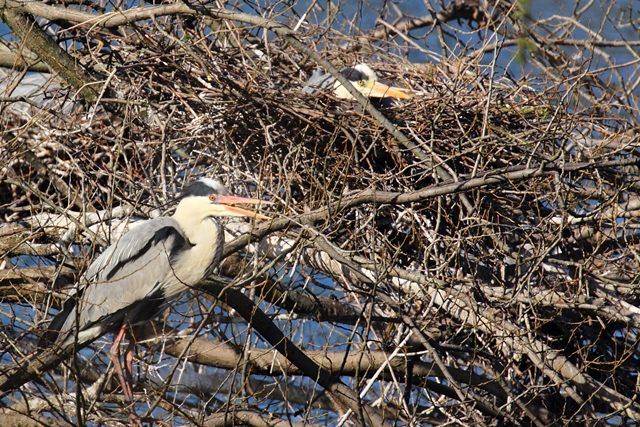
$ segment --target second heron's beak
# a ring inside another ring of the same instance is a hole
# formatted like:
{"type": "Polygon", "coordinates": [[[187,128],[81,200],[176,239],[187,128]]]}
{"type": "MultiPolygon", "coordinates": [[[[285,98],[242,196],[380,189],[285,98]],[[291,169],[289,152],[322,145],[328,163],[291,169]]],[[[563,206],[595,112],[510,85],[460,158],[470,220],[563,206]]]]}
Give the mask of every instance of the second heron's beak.
{"type": "Polygon", "coordinates": [[[244,216],[267,220],[272,218],[231,205],[236,204],[273,204],[272,202],[256,199],[247,198],[235,196],[229,196],[217,195],[214,202],[224,209],[224,216],[244,216]]]}
{"type": "Polygon", "coordinates": [[[371,97],[381,98],[388,97],[393,97],[399,99],[411,99],[411,96],[403,90],[389,86],[385,84],[376,81],[367,85],[371,86],[364,90],[366,91],[371,91],[367,95],[371,97]]]}

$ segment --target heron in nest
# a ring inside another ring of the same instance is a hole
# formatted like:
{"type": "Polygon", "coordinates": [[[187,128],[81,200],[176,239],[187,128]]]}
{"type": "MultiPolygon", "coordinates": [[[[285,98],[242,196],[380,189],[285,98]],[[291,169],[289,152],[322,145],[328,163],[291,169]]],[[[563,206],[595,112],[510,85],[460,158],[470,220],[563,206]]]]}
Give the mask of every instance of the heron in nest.
{"type": "MultiPolygon", "coordinates": [[[[340,73],[348,79],[356,89],[365,96],[373,98],[385,98],[390,97],[400,99],[409,99],[412,97],[401,89],[395,88],[379,82],[376,73],[366,64],[362,63],[353,67],[341,68],[340,73]]],[[[321,91],[329,91],[338,98],[353,100],[354,98],[342,84],[334,77],[330,74],[318,69],[308,80],[306,86],[302,89],[304,93],[315,94],[321,91]]]]}

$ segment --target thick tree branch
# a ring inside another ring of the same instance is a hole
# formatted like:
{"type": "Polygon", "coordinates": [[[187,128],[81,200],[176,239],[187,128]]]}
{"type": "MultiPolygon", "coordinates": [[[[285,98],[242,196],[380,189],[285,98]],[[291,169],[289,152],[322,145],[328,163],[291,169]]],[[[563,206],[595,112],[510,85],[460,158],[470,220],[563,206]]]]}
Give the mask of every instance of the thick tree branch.
{"type": "Polygon", "coordinates": [[[77,62],[45,33],[30,15],[26,14],[23,6],[20,2],[4,1],[0,3],[0,13],[4,22],[8,25],[15,34],[19,36],[26,47],[33,52],[54,71],[76,88],[89,104],[95,103],[99,97],[101,83],[96,83],[85,71],[78,67],[77,62]]]}
{"type": "Polygon", "coordinates": [[[329,372],[313,361],[308,355],[293,344],[271,320],[268,316],[243,294],[236,290],[228,288],[226,289],[214,283],[208,282],[201,288],[221,299],[234,309],[244,318],[281,354],[298,368],[303,374],[317,383],[330,393],[344,407],[350,409],[367,423],[373,426],[385,426],[389,425],[372,407],[361,401],[357,394],[329,372]]]}

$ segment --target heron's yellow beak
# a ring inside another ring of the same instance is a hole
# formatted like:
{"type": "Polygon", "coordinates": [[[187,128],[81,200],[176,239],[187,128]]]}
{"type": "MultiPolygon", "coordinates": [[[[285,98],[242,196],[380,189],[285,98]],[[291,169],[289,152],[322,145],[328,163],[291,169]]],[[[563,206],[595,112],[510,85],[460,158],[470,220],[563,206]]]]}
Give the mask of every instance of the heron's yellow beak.
{"type": "Polygon", "coordinates": [[[213,201],[215,203],[223,210],[225,216],[244,216],[267,220],[271,218],[260,214],[231,205],[236,204],[273,204],[272,202],[256,199],[247,198],[235,196],[227,196],[217,195],[213,201]]]}
{"type": "Polygon", "coordinates": [[[365,93],[367,96],[380,98],[389,97],[393,97],[399,99],[411,99],[411,96],[402,89],[395,88],[382,83],[375,81],[367,84],[368,87],[365,89],[365,93]]]}

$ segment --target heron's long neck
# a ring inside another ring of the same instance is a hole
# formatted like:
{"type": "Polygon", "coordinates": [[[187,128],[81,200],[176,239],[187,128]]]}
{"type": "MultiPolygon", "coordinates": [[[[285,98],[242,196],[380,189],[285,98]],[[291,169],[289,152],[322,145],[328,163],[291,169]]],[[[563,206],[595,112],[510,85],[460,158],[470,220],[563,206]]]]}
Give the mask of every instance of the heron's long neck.
{"type": "Polygon", "coordinates": [[[184,251],[182,255],[183,259],[181,265],[188,266],[179,276],[188,281],[199,281],[207,274],[216,267],[219,262],[224,244],[224,232],[220,223],[210,216],[200,216],[179,208],[174,215],[174,219],[179,223],[188,241],[189,249],[184,251]]]}

